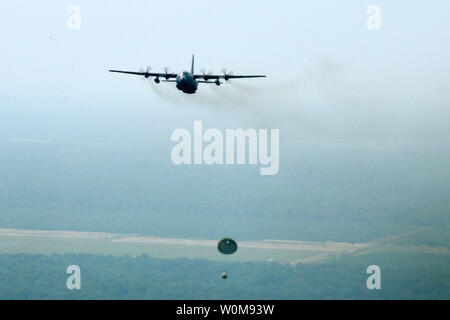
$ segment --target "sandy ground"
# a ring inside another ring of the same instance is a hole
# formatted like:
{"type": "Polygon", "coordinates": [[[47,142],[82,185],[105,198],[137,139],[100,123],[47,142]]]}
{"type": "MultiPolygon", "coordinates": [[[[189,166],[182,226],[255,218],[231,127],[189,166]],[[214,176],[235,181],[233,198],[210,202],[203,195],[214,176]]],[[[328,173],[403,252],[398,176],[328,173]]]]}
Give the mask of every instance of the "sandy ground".
{"type": "MultiPolygon", "coordinates": [[[[306,257],[298,258],[293,258],[288,262],[292,265],[310,263],[317,263],[325,261],[333,257],[344,255],[363,254],[382,248],[387,247],[391,250],[399,249],[399,247],[392,246],[392,242],[397,239],[408,236],[426,229],[422,228],[402,234],[380,239],[366,243],[356,243],[334,242],[329,241],[323,242],[303,241],[281,240],[271,239],[256,241],[238,241],[239,249],[256,250],[278,251],[290,252],[294,257],[296,252],[301,253],[310,252],[306,257]]],[[[215,248],[217,245],[217,240],[172,238],[162,238],[137,235],[110,233],[68,231],[36,230],[10,229],[0,228],[0,240],[2,236],[10,240],[6,242],[0,243],[0,248],[5,247],[11,248],[18,247],[26,241],[30,242],[34,238],[38,239],[67,240],[100,240],[113,246],[122,244],[137,245],[141,244],[173,246],[178,249],[184,247],[203,247],[215,248]]],[[[423,252],[425,250],[433,250],[442,254],[449,254],[448,249],[444,248],[429,248],[422,246],[418,247],[408,246],[407,250],[419,250],[423,252]]]]}
{"type": "MultiPolygon", "coordinates": [[[[15,236],[38,237],[61,238],[86,239],[102,239],[114,242],[141,243],[189,246],[197,246],[214,247],[218,245],[216,240],[193,239],[171,238],[165,238],[151,237],[140,235],[133,235],[109,233],[88,232],[66,231],[32,230],[10,229],[0,228],[0,236],[15,236]]],[[[280,240],[263,240],[259,241],[239,241],[239,248],[269,249],[278,250],[320,251],[329,252],[335,252],[352,250],[366,247],[368,244],[358,243],[332,242],[331,241],[323,242],[302,241],[280,240]]]]}

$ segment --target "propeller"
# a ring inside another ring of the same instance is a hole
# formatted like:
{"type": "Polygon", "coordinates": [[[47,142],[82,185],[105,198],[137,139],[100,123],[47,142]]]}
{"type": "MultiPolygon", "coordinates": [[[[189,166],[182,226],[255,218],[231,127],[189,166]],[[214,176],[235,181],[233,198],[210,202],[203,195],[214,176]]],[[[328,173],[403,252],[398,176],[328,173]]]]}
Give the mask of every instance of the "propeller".
{"type": "Polygon", "coordinates": [[[165,76],[164,76],[166,79],[167,81],[169,78],[168,73],[169,67],[164,67],[165,76]]]}
{"type": "Polygon", "coordinates": [[[212,71],[209,71],[207,74],[206,71],[203,69],[201,69],[200,72],[202,73],[203,77],[203,78],[206,82],[209,78],[209,75],[213,74],[212,73],[212,71]]]}
{"type": "Polygon", "coordinates": [[[149,73],[151,69],[150,65],[149,67],[148,65],[145,69],[141,68],[139,69],[139,73],[140,72],[144,73],[144,77],[146,78],[150,77],[149,76],[148,72],[149,73]]]}
{"type": "Polygon", "coordinates": [[[222,71],[224,75],[224,79],[227,81],[229,80],[229,76],[233,75],[233,71],[227,72],[227,69],[225,68],[223,69],[222,70],[222,71]]]}

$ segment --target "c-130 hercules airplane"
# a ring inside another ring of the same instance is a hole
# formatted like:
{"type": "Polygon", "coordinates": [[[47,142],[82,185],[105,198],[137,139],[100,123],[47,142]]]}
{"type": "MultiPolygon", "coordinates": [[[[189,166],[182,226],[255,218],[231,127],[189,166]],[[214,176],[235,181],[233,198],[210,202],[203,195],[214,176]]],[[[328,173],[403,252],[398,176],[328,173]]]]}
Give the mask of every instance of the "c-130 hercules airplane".
{"type": "Polygon", "coordinates": [[[130,74],[144,76],[145,78],[154,77],[155,83],[160,83],[160,81],[167,82],[172,82],[176,83],[176,87],[183,92],[189,94],[195,93],[198,87],[198,83],[206,83],[215,84],[218,86],[222,83],[220,79],[227,81],[230,79],[253,78],[261,78],[266,76],[264,75],[234,75],[223,70],[223,75],[216,75],[202,71],[202,74],[194,74],[194,54],[192,57],[191,72],[185,71],[178,74],[172,73],[168,73],[168,69],[166,67],[164,73],[155,73],[149,72],[150,68],[148,68],[139,72],[128,71],[112,70],[108,72],[112,72],[130,74]],[[214,81],[207,81],[209,80],[216,80],[214,81]],[[162,80],[159,78],[165,78],[162,80]]]}

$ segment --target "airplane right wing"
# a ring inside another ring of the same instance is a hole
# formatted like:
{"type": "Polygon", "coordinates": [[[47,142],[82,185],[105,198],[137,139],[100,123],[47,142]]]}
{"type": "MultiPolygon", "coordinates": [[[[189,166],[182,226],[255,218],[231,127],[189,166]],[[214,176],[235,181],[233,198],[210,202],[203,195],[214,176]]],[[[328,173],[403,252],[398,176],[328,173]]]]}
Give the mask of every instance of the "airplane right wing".
{"type": "Polygon", "coordinates": [[[151,77],[155,77],[169,79],[178,77],[177,76],[177,74],[171,73],[162,73],[142,72],[126,71],[118,70],[109,70],[109,72],[120,73],[136,75],[144,76],[146,78],[151,77]]]}
{"type": "Polygon", "coordinates": [[[230,79],[234,79],[251,78],[263,78],[267,76],[263,75],[238,75],[224,74],[220,75],[206,74],[194,74],[194,78],[197,79],[204,79],[206,82],[209,78],[210,79],[216,80],[223,79],[227,81],[230,79]]]}

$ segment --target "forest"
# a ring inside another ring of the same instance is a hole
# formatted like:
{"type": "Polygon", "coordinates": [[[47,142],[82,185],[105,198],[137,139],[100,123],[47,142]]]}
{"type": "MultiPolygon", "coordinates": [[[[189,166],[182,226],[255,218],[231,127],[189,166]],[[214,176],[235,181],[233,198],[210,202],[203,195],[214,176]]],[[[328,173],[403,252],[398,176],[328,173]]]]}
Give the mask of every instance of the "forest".
{"type": "Polygon", "coordinates": [[[226,263],[195,259],[158,259],[142,255],[135,258],[128,256],[115,257],[100,255],[73,254],[55,255],[28,255],[24,254],[0,255],[0,299],[252,299],[450,299],[450,280],[448,273],[449,257],[430,254],[402,254],[374,253],[360,256],[344,257],[320,264],[291,266],[274,263],[226,263]],[[378,264],[381,269],[381,290],[369,290],[366,285],[367,278],[366,269],[370,264],[378,264]],[[66,268],[70,265],[79,265],[81,273],[81,289],[68,290],[66,283],[71,274],[66,274],[66,268]],[[228,278],[222,279],[221,272],[227,272],[228,278]]]}

